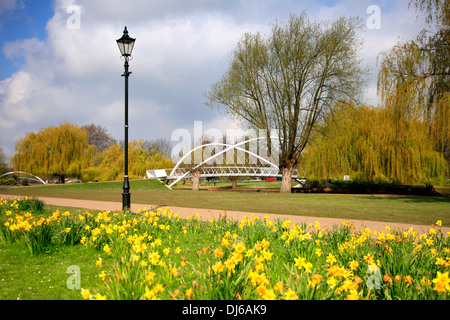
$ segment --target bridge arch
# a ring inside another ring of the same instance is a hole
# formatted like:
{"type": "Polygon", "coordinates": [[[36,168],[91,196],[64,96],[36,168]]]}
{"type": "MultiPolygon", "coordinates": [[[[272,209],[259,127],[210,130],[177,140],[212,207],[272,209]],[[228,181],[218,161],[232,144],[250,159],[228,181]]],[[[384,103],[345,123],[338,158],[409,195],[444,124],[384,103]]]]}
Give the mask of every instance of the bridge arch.
{"type": "MultiPolygon", "coordinates": [[[[232,150],[238,150],[249,155],[249,157],[253,157],[259,160],[268,166],[263,168],[269,170],[263,170],[263,174],[267,176],[273,176],[278,175],[279,171],[278,163],[276,164],[257,154],[241,147],[243,145],[256,141],[261,140],[265,140],[265,137],[259,137],[240,142],[236,144],[232,145],[224,143],[210,143],[201,145],[194,148],[184,155],[180,159],[170,173],[168,177],[176,177],[172,183],[168,187],[170,188],[178,182],[183,179],[194,171],[200,168],[209,162],[215,159],[232,150]],[[189,157],[198,150],[205,148],[211,146],[217,146],[225,148],[218,152],[213,155],[202,161],[198,164],[190,168],[183,168],[185,172],[178,176],[177,173],[180,169],[180,165],[182,165],[187,157],[189,157]]],[[[249,167],[246,172],[239,172],[235,174],[230,174],[227,176],[242,176],[249,173],[249,167]]],[[[278,137],[270,137],[271,141],[272,140],[280,141],[278,137]]]]}
{"type": "Polygon", "coordinates": [[[4,177],[11,176],[18,176],[19,178],[31,180],[35,181],[39,183],[46,184],[46,182],[39,177],[33,174],[24,172],[22,171],[11,171],[13,172],[8,172],[1,175],[0,174],[0,179],[4,177]]]}

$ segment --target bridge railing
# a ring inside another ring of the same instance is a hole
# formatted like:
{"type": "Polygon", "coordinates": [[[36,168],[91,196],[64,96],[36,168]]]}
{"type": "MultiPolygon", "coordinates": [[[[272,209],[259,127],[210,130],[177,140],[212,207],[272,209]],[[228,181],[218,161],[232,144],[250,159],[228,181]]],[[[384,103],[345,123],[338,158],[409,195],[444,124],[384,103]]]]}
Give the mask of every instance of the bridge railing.
{"type": "MultiPolygon", "coordinates": [[[[270,167],[255,167],[233,166],[215,166],[213,167],[204,167],[198,168],[201,177],[228,177],[232,176],[245,177],[281,177],[282,175],[278,168],[270,167]]],[[[171,180],[175,180],[181,177],[187,178],[191,178],[193,175],[190,168],[178,168],[172,175],[168,175],[174,170],[170,169],[147,170],[147,177],[150,179],[171,180]]],[[[294,169],[292,176],[294,177],[298,176],[298,169],[294,169]]]]}

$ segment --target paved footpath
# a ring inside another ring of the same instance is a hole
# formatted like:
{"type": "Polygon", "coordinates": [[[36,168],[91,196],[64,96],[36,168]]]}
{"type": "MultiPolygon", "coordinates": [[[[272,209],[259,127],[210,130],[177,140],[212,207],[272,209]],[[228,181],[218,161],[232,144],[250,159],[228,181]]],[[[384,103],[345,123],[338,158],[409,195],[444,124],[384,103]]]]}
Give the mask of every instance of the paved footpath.
{"type": "MultiPolygon", "coordinates": [[[[426,232],[432,227],[427,225],[416,225],[374,221],[352,220],[318,217],[277,214],[242,212],[225,210],[189,208],[166,206],[158,206],[146,204],[138,204],[132,203],[131,208],[132,212],[136,213],[140,210],[147,210],[151,211],[160,208],[166,208],[184,218],[198,214],[201,219],[207,221],[211,220],[212,218],[216,219],[224,215],[231,219],[241,220],[246,216],[250,218],[252,214],[261,218],[265,216],[269,216],[271,220],[279,219],[288,220],[297,224],[304,223],[308,224],[312,223],[314,225],[315,221],[319,221],[321,226],[331,228],[334,226],[340,226],[342,222],[347,221],[353,224],[357,230],[368,228],[373,231],[382,231],[387,225],[393,230],[399,229],[406,230],[411,227],[416,231],[420,233],[426,232]]],[[[82,208],[83,209],[110,211],[121,210],[123,203],[116,202],[55,198],[39,197],[45,204],[66,207],[82,208]]],[[[450,227],[434,227],[437,231],[439,228],[445,236],[450,232],[450,227]]],[[[3,195],[0,194],[0,198],[9,199],[20,198],[25,196],[3,195]]]]}

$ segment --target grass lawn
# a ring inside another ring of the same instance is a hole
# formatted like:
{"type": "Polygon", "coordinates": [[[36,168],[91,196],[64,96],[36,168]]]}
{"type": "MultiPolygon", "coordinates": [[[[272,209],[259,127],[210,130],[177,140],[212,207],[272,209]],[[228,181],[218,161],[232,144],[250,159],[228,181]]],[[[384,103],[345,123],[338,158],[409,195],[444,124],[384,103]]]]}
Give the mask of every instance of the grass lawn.
{"type": "MultiPolygon", "coordinates": [[[[271,192],[242,192],[209,191],[205,189],[195,192],[188,189],[170,190],[155,180],[136,180],[131,182],[131,203],[136,203],[163,206],[170,206],[253,212],[272,214],[286,214],[321,217],[378,221],[430,225],[441,219],[444,226],[450,226],[450,197],[387,196],[323,194],[282,194],[271,192]]],[[[104,182],[102,183],[89,183],[24,187],[0,187],[0,194],[24,195],[38,197],[54,197],[122,202],[122,182],[104,182]]],[[[277,182],[264,183],[260,182],[252,185],[259,187],[274,187],[277,182]]],[[[237,186],[247,186],[243,183],[237,186]]]]}
{"type": "Polygon", "coordinates": [[[0,300],[81,300],[80,290],[67,288],[67,279],[72,275],[67,272],[68,267],[72,265],[78,266],[81,271],[80,286],[86,285],[95,286],[100,283],[97,275],[98,269],[93,262],[93,254],[92,250],[87,250],[84,246],[61,247],[47,254],[41,254],[38,256],[33,256],[29,255],[27,248],[20,244],[16,244],[8,245],[0,244],[0,300]]]}

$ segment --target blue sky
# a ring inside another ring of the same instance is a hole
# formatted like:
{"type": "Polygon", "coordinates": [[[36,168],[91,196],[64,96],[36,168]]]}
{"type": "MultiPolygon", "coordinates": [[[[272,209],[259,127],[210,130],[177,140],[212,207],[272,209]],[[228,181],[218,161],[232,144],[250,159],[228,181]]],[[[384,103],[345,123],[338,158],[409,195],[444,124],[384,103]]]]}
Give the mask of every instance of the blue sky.
{"type": "Polygon", "coordinates": [[[219,80],[228,66],[230,52],[244,32],[267,32],[274,19],[286,20],[291,13],[298,14],[305,10],[312,20],[335,19],[343,15],[360,17],[364,22],[371,16],[366,11],[369,6],[376,5],[380,8],[381,29],[364,28],[361,38],[365,41],[360,53],[371,70],[371,75],[365,91],[366,104],[377,105],[376,85],[377,57],[380,52],[388,50],[399,41],[410,41],[426,26],[413,9],[408,9],[408,1],[400,0],[145,0],[2,0],[0,4],[0,52],[2,61],[0,71],[0,146],[9,157],[13,154],[15,142],[29,132],[38,130],[67,121],[79,125],[94,123],[105,126],[115,139],[123,139],[123,65],[115,40],[121,36],[123,28],[126,24],[131,36],[137,38],[130,67],[130,139],[143,139],[170,138],[173,131],[179,128],[192,129],[195,121],[203,121],[203,129],[214,128],[223,131],[235,127],[231,120],[222,114],[205,106],[203,95],[213,83],[219,80]],[[79,26],[69,25],[75,16],[69,8],[78,8],[79,26]]]}
{"type": "MultiPolygon", "coordinates": [[[[8,10],[0,14],[0,48],[3,48],[7,42],[13,42],[19,39],[34,38],[45,40],[46,36],[46,32],[45,27],[47,22],[53,15],[53,1],[31,0],[23,0],[17,3],[17,9],[13,10],[8,10]]],[[[4,79],[9,77],[18,70],[23,61],[17,58],[12,61],[14,63],[5,63],[0,70],[0,79],[4,79]]],[[[1,58],[3,61],[8,60],[2,49],[1,54],[1,58]]]]}

